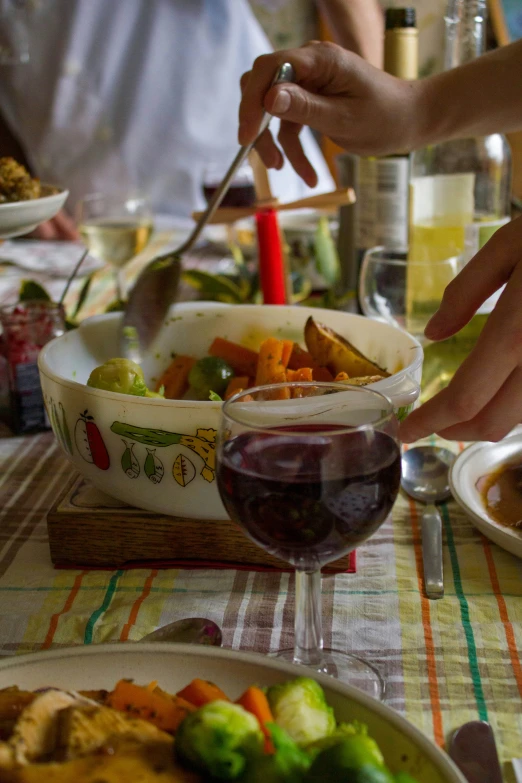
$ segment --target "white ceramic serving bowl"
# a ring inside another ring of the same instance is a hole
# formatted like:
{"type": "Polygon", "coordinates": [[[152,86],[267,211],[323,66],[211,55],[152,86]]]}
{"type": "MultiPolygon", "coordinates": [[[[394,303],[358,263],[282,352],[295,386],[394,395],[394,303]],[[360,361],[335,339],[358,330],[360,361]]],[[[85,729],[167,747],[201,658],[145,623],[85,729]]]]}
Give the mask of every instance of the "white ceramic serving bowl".
{"type": "MultiPolygon", "coordinates": [[[[112,689],[120,678],[131,678],[141,685],[156,680],[166,691],[177,692],[196,676],[215,682],[233,699],[237,698],[252,684],[267,686],[283,682],[303,674],[302,667],[258,655],[211,647],[162,643],[115,644],[57,650],[22,656],[13,656],[0,662],[0,688],[16,685],[22,689],[33,689],[52,686],[71,690],[112,689]]],[[[359,721],[367,725],[370,735],[377,741],[387,763],[394,772],[407,772],[421,783],[465,783],[464,779],[447,755],[427,738],[422,732],[389,707],[371,698],[360,690],[341,683],[327,675],[313,675],[324,690],[328,703],[334,708],[337,721],[359,721]]]]}
{"type": "MultiPolygon", "coordinates": [[[[119,327],[122,314],[112,313],[87,319],[77,330],[69,332],[48,344],[40,354],[39,365],[42,388],[52,426],[58,441],[76,468],[99,489],[132,505],[155,512],[197,519],[227,519],[215,482],[215,435],[219,427],[221,403],[143,398],[93,389],[85,385],[93,368],[119,355],[119,327]]],[[[267,336],[292,339],[304,345],[303,329],[309,315],[337,331],[373,360],[395,374],[371,386],[389,397],[399,415],[415,403],[419,393],[423,354],[420,345],[406,333],[386,324],[338,311],[290,306],[230,305],[197,302],[176,305],[142,366],[150,384],[169,364],[172,353],[204,357],[214,337],[219,336],[256,349],[267,336]]]]}
{"type": "Polygon", "coordinates": [[[53,218],[63,206],[68,196],[68,190],[59,190],[58,192],[43,196],[39,198],[0,204],[0,238],[5,239],[23,235],[32,231],[40,224],[53,218]]]}

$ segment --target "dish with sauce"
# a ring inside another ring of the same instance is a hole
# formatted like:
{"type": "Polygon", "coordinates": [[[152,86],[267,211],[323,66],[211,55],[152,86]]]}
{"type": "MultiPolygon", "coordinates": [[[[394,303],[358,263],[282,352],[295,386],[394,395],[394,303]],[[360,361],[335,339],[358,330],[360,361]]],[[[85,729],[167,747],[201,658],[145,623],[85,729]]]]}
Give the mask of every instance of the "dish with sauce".
{"type": "Polygon", "coordinates": [[[450,471],[450,485],[453,496],[478,530],[499,546],[522,559],[522,527],[516,525],[519,518],[517,509],[522,508],[522,496],[519,501],[516,485],[518,478],[522,478],[522,427],[518,427],[508,436],[497,443],[485,442],[477,442],[467,447],[456,459],[450,471]],[[518,466],[518,470],[512,470],[518,466]]]}

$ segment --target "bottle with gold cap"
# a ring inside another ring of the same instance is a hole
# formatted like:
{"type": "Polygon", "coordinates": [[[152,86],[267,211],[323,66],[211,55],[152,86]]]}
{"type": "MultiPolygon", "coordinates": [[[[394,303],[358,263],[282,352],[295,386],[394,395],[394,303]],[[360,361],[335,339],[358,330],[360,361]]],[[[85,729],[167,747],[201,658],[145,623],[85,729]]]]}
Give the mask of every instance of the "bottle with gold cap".
{"type": "MultiPolygon", "coordinates": [[[[359,159],[356,188],[358,207],[358,217],[357,246],[362,251],[377,245],[383,245],[396,252],[406,252],[408,247],[410,161],[408,153],[399,151],[395,154],[379,158],[372,157],[359,159]]],[[[418,35],[415,9],[411,7],[387,9],[385,13],[384,68],[388,73],[403,79],[414,80],[418,75],[418,35]]]]}

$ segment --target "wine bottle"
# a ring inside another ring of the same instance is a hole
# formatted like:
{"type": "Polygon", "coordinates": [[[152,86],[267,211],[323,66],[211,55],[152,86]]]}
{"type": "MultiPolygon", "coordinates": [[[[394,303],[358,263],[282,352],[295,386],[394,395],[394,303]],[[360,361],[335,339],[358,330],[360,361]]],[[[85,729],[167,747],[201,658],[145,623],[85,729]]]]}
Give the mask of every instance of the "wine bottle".
{"type": "MultiPolygon", "coordinates": [[[[416,261],[435,262],[451,257],[461,257],[464,264],[480,249],[496,230],[510,219],[511,156],[508,142],[502,134],[493,134],[484,137],[456,139],[414,151],[411,158],[409,258],[416,261]]],[[[485,51],[487,11],[486,0],[449,0],[445,16],[445,68],[449,69],[474,59],[485,51]]],[[[495,296],[486,302],[468,325],[451,340],[425,346],[425,357],[422,398],[427,399],[446,385],[474,345],[494,304],[495,296]]],[[[408,270],[407,283],[408,325],[411,331],[425,313],[434,311],[434,301],[442,298],[445,280],[438,289],[436,285],[426,286],[424,277],[413,264],[408,270]]]]}
{"type": "MultiPolygon", "coordinates": [[[[379,158],[371,157],[359,159],[356,189],[358,205],[358,218],[357,245],[362,251],[377,245],[384,245],[387,249],[399,252],[406,252],[408,247],[410,163],[408,154],[399,151],[395,154],[379,158]]],[[[399,78],[411,80],[418,77],[418,35],[415,8],[388,8],[385,13],[384,68],[387,72],[399,78]]]]}

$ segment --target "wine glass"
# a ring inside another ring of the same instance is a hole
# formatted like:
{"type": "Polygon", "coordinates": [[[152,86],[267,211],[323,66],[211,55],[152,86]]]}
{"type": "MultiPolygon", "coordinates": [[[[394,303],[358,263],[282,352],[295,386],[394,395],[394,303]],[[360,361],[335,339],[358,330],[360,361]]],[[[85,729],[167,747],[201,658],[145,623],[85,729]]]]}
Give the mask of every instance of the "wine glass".
{"type": "Polygon", "coordinates": [[[362,262],[359,280],[359,300],[362,311],[368,317],[385,321],[410,333],[423,345],[427,342],[424,336],[424,329],[429,320],[437,310],[446,287],[462,269],[465,263],[463,256],[452,256],[439,261],[420,261],[409,258],[406,253],[395,252],[382,247],[375,247],[366,252],[362,262]]]}
{"type": "Polygon", "coordinates": [[[362,311],[368,317],[387,322],[412,334],[424,347],[424,357],[420,401],[424,402],[448,385],[457,369],[472,349],[487,317],[478,313],[466,328],[452,338],[439,342],[430,342],[424,335],[425,327],[438,308],[445,289],[465,265],[466,261],[463,255],[452,256],[436,261],[419,261],[380,246],[367,251],[364,257],[359,278],[359,299],[362,311]]]}
{"type": "Polygon", "coordinates": [[[383,698],[384,683],[377,669],[364,659],[336,650],[323,649],[321,614],[321,567],[353,550],[373,534],[385,521],[397,496],[400,480],[400,451],[398,439],[398,423],[389,400],[374,390],[337,383],[297,383],[293,382],[254,388],[238,394],[224,403],[217,448],[217,478],[220,495],[230,517],[256,544],[295,567],[296,600],[294,650],[280,650],[279,657],[337,677],[364,690],[375,698],[383,698]]]}
{"type": "Polygon", "coordinates": [[[79,203],[77,209],[79,229],[84,243],[92,254],[113,267],[118,301],[122,303],[125,297],[125,282],[121,271],[125,264],[144,249],[150,239],[153,229],[153,217],[147,198],[141,194],[109,194],[96,193],[85,196],[79,203]]]}

